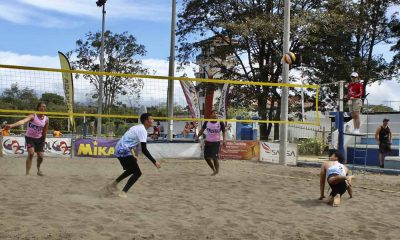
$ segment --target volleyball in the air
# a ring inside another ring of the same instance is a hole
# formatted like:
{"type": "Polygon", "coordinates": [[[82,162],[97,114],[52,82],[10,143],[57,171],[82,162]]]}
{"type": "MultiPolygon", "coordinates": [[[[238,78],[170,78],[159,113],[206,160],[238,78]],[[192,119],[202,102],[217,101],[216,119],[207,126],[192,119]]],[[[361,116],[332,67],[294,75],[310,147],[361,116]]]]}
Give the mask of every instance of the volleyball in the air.
{"type": "Polygon", "coordinates": [[[283,58],[284,62],[290,65],[291,64],[292,64],[296,61],[296,57],[294,53],[290,52],[289,52],[287,53],[283,56],[283,58]]]}

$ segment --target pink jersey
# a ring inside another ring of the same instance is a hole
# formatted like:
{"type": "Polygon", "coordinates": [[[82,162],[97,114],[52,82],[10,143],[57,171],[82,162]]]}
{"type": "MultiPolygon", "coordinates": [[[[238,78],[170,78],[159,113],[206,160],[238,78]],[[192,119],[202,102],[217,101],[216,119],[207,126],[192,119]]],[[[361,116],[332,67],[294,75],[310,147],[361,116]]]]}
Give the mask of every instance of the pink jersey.
{"type": "Polygon", "coordinates": [[[220,140],[220,135],[221,131],[224,132],[225,132],[225,127],[223,122],[205,122],[202,128],[206,130],[206,141],[209,142],[219,142],[220,140]]]}
{"type": "Polygon", "coordinates": [[[48,117],[46,116],[43,117],[43,119],[39,119],[39,118],[35,113],[34,115],[34,119],[28,122],[27,127],[26,136],[29,137],[37,139],[42,137],[44,127],[48,121],[48,117]]]}

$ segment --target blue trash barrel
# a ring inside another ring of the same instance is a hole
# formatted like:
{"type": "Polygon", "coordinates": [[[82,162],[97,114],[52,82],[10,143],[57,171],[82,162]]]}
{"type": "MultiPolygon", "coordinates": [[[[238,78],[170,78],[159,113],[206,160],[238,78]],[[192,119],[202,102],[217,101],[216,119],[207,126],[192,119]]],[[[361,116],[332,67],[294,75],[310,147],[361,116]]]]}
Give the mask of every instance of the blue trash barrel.
{"type": "Polygon", "coordinates": [[[243,124],[241,131],[241,140],[252,140],[253,138],[253,131],[252,126],[247,124],[243,124]]]}

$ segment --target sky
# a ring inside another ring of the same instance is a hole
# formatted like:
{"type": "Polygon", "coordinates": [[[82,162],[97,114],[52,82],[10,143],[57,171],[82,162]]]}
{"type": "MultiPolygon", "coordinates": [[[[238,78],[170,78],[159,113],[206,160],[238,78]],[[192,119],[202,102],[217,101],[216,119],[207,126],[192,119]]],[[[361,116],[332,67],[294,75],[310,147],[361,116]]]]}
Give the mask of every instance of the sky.
{"type": "MultiPolygon", "coordinates": [[[[75,49],[75,41],[83,37],[88,31],[95,32],[101,30],[101,8],[97,7],[94,0],[0,0],[0,7],[2,11],[0,18],[0,28],[2,32],[0,40],[0,64],[7,64],[46,67],[59,68],[58,51],[67,52],[75,49]]],[[[126,31],[136,37],[138,43],[145,45],[147,53],[142,59],[144,65],[149,68],[157,75],[167,75],[170,38],[171,0],[108,0],[106,6],[106,29],[116,33],[126,31]]],[[[396,93],[400,91],[399,83],[395,82],[385,82],[380,85],[375,84],[367,88],[371,104],[383,104],[387,101],[400,101],[400,96],[396,93]]],[[[389,62],[394,53],[389,51],[390,45],[380,45],[376,50],[376,54],[382,54],[389,62]]],[[[195,64],[183,71],[189,76],[193,77],[195,64]]],[[[393,108],[400,109],[400,103],[390,103],[393,108]]],[[[178,0],[178,12],[182,1],[178,0]]],[[[175,89],[180,88],[179,84],[175,84],[175,89]]],[[[398,11],[395,7],[391,12],[398,11]]],[[[180,94],[180,101],[184,101],[180,94]]]]}

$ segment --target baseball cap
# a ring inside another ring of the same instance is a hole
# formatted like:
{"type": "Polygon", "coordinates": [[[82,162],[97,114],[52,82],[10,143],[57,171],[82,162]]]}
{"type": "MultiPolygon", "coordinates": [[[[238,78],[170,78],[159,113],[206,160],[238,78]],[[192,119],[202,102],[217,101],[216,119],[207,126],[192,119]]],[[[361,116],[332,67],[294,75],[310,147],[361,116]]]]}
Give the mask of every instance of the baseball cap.
{"type": "Polygon", "coordinates": [[[350,76],[353,77],[359,77],[358,73],[356,72],[352,72],[350,76]]]}
{"type": "Polygon", "coordinates": [[[386,118],[382,120],[384,121],[382,122],[388,122],[390,120],[386,118]]]}

